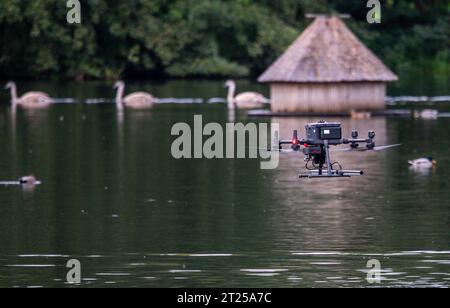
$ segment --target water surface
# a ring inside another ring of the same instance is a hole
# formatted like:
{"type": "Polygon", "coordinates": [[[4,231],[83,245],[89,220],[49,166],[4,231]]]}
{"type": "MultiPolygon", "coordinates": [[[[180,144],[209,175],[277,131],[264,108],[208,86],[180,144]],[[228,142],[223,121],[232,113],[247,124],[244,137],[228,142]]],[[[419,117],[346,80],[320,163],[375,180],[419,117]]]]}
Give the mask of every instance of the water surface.
{"type": "MultiPolygon", "coordinates": [[[[0,287],[65,287],[66,263],[71,258],[80,259],[82,266],[83,286],[204,287],[328,287],[371,286],[366,282],[367,260],[378,259],[382,265],[382,286],[423,286],[446,287],[450,286],[450,168],[449,118],[429,121],[400,118],[375,118],[370,120],[330,119],[342,121],[345,133],[356,127],[362,134],[370,129],[376,129],[378,144],[403,143],[402,147],[379,153],[336,153],[336,158],[348,169],[362,168],[367,174],[362,177],[339,180],[298,180],[297,175],[304,165],[302,155],[283,155],[279,168],[271,171],[260,170],[259,160],[174,160],[170,154],[172,124],[179,122],[193,123],[193,114],[202,114],[205,121],[228,122],[228,114],[224,104],[161,104],[150,110],[118,112],[111,100],[114,94],[109,83],[24,83],[18,90],[44,89],[56,97],[75,99],[78,103],[57,104],[42,110],[19,110],[13,115],[4,92],[0,98],[0,181],[13,181],[23,175],[34,173],[43,183],[33,189],[24,189],[16,185],[0,185],[0,287]],[[408,168],[407,159],[433,155],[439,166],[428,172],[414,172],[408,168]],[[100,99],[104,102],[86,104],[86,99],[100,99]]],[[[128,90],[147,90],[162,98],[199,98],[226,97],[220,81],[176,81],[167,83],[132,83],[128,90]]],[[[280,122],[283,136],[290,137],[292,129],[302,129],[306,122],[318,120],[314,118],[249,119],[243,114],[238,114],[239,121],[280,122]]],[[[257,90],[268,95],[268,88],[241,81],[240,90],[257,90]]],[[[447,95],[443,89],[422,94],[447,95]]],[[[442,103],[438,108],[448,112],[450,107],[442,103]]]]}

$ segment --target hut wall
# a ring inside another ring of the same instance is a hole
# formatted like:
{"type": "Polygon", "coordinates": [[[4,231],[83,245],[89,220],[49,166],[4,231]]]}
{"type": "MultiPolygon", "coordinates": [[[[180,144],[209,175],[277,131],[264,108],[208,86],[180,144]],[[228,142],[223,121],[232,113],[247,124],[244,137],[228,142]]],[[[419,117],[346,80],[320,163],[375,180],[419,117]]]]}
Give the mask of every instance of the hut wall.
{"type": "Polygon", "coordinates": [[[272,111],[277,112],[315,112],[319,113],[340,112],[348,112],[352,110],[379,110],[385,108],[385,103],[386,87],[385,83],[371,82],[357,82],[353,83],[305,83],[301,84],[289,83],[276,83],[271,85],[271,99],[272,111]]]}

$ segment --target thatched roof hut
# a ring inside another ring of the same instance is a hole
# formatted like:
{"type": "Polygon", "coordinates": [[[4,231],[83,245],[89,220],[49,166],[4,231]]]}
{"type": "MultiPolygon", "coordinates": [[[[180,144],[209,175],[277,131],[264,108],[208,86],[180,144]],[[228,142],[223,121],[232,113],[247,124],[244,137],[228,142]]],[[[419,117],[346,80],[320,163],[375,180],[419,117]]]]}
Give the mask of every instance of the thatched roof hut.
{"type": "Polygon", "coordinates": [[[272,101],[272,111],[309,112],[333,112],[340,111],[381,109],[385,107],[386,83],[398,80],[397,76],[388,69],[347,27],[338,17],[318,17],[300,36],[279,59],[260,76],[259,82],[271,83],[272,101]]]}

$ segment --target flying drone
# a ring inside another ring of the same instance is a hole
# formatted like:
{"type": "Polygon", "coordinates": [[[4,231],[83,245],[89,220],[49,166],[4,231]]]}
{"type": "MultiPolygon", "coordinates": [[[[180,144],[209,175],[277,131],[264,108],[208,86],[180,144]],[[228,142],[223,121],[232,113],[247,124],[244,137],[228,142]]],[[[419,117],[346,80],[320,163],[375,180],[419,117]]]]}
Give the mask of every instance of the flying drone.
{"type": "Polygon", "coordinates": [[[339,178],[364,175],[363,170],[344,170],[338,162],[332,162],[330,155],[330,146],[335,146],[343,144],[351,145],[346,149],[342,149],[337,151],[357,151],[361,152],[368,151],[380,151],[399,146],[400,144],[381,146],[376,146],[374,139],[376,135],[374,131],[368,131],[368,139],[358,139],[359,133],[355,129],[351,133],[351,139],[342,138],[342,130],[341,123],[330,123],[322,121],[305,125],[306,133],[306,139],[299,140],[297,130],[294,131],[292,140],[279,140],[279,152],[300,152],[301,149],[305,155],[306,169],[309,170],[309,173],[299,175],[300,178],[339,178]],[[288,150],[283,149],[283,145],[290,145],[292,149],[288,150]]]}

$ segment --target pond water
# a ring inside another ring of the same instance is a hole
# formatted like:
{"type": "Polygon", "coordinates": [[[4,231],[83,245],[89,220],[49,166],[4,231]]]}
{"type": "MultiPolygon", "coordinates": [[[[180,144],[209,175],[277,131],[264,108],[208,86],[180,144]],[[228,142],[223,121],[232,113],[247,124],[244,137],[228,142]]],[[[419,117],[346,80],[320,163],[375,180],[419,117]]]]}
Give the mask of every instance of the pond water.
{"type": "MultiPolygon", "coordinates": [[[[6,92],[0,95],[0,181],[11,182],[24,175],[34,173],[42,183],[34,188],[23,188],[17,185],[0,185],[0,287],[65,287],[68,259],[78,259],[82,266],[82,287],[124,286],[161,287],[249,287],[450,286],[450,117],[427,121],[404,118],[374,118],[370,120],[330,119],[343,122],[344,133],[356,128],[362,132],[375,128],[379,144],[402,143],[401,147],[378,153],[336,153],[336,157],[347,169],[363,168],[366,176],[337,180],[299,180],[297,175],[304,165],[301,154],[283,156],[277,170],[260,170],[259,160],[174,160],[170,153],[172,124],[179,122],[193,123],[193,114],[202,114],[205,121],[227,123],[228,113],[224,104],[161,104],[149,110],[118,112],[111,100],[114,95],[111,83],[19,83],[19,92],[34,89],[47,91],[55,97],[76,99],[77,103],[60,103],[41,110],[19,110],[13,115],[6,92]],[[434,170],[419,172],[410,170],[406,160],[432,155],[439,163],[434,170]],[[370,285],[366,280],[369,259],[379,259],[382,269],[381,285],[370,285]]],[[[223,98],[226,94],[221,81],[173,81],[163,83],[135,82],[126,91],[147,90],[162,98],[223,98]]],[[[280,123],[283,136],[290,137],[292,129],[299,129],[316,118],[276,118],[250,119],[240,112],[237,120],[280,123]]],[[[448,95],[448,82],[437,86],[423,86],[424,92],[412,95],[448,95]]],[[[257,90],[268,96],[268,88],[241,80],[239,90],[257,90]]],[[[390,88],[390,95],[408,95],[407,86],[390,88]]],[[[440,104],[438,109],[449,112],[450,105],[440,104]]]]}

